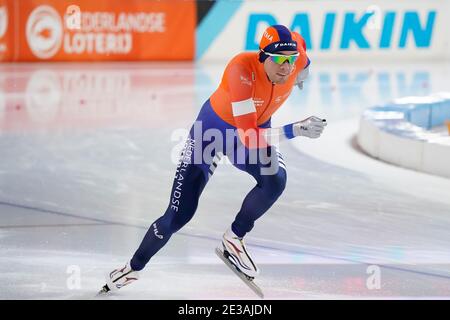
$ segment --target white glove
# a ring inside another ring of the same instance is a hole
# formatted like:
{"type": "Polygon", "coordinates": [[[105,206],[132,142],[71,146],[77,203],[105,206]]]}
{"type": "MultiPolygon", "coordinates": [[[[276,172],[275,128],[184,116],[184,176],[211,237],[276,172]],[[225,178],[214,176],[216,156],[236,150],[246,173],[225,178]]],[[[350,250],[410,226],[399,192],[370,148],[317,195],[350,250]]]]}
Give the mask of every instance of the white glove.
{"type": "Polygon", "coordinates": [[[311,138],[318,138],[322,133],[324,129],[324,128],[327,124],[326,120],[313,116],[311,116],[311,117],[293,124],[293,132],[295,136],[305,136],[311,138]]]}

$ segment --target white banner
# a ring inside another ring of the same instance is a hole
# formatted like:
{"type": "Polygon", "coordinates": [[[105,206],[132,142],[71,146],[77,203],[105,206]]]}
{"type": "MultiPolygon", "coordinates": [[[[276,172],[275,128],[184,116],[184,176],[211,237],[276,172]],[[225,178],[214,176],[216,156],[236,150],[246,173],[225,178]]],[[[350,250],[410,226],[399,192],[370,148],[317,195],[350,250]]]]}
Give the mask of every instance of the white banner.
{"type": "MultiPolygon", "coordinates": [[[[308,1],[266,0],[243,1],[221,30],[198,56],[201,60],[227,60],[236,53],[247,50],[258,50],[258,44],[264,30],[270,24],[282,24],[299,33],[305,38],[310,54],[316,59],[336,60],[367,59],[407,59],[416,60],[445,59],[450,58],[450,0],[412,0],[408,1],[376,0],[343,1],[331,0],[308,1]]],[[[227,6],[219,1],[216,5],[227,6]]],[[[203,41],[201,33],[198,41],[203,41]]]]}

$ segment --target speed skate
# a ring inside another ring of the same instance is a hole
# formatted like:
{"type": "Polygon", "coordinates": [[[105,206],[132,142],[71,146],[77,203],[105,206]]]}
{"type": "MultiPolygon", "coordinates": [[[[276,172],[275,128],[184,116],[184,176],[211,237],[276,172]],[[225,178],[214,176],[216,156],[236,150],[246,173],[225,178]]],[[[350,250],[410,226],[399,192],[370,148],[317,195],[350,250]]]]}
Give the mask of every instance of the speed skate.
{"type": "Polygon", "coordinates": [[[225,264],[231,270],[248,286],[251,290],[261,298],[264,298],[264,295],[260,287],[254,282],[254,278],[248,276],[241,272],[228,258],[229,253],[217,247],[215,251],[217,255],[225,264]]]}

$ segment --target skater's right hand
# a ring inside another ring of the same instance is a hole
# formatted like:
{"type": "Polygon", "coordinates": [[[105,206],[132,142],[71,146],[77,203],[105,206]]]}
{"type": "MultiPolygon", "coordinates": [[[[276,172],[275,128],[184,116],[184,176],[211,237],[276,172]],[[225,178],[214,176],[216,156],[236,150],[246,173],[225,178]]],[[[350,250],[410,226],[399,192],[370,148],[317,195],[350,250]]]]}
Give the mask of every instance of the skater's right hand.
{"type": "Polygon", "coordinates": [[[324,128],[327,124],[326,120],[313,116],[311,116],[311,117],[295,123],[293,125],[293,131],[296,136],[303,136],[311,138],[319,138],[322,133],[324,129],[324,128]]]}

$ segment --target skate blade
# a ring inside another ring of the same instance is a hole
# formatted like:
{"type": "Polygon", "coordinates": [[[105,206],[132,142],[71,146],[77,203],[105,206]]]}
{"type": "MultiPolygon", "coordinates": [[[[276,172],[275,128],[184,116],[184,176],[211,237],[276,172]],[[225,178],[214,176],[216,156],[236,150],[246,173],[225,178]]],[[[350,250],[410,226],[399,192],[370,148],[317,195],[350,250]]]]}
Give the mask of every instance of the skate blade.
{"type": "Polygon", "coordinates": [[[97,296],[102,296],[106,294],[111,291],[106,284],[102,287],[102,288],[97,294],[97,296]]]}
{"type": "Polygon", "coordinates": [[[226,258],[225,257],[223,252],[220,248],[216,248],[215,251],[218,257],[225,263],[227,267],[235,273],[252,291],[261,298],[263,299],[264,295],[261,289],[254,281],[247,278],[247,276],[240,271],[226,258]]]}

